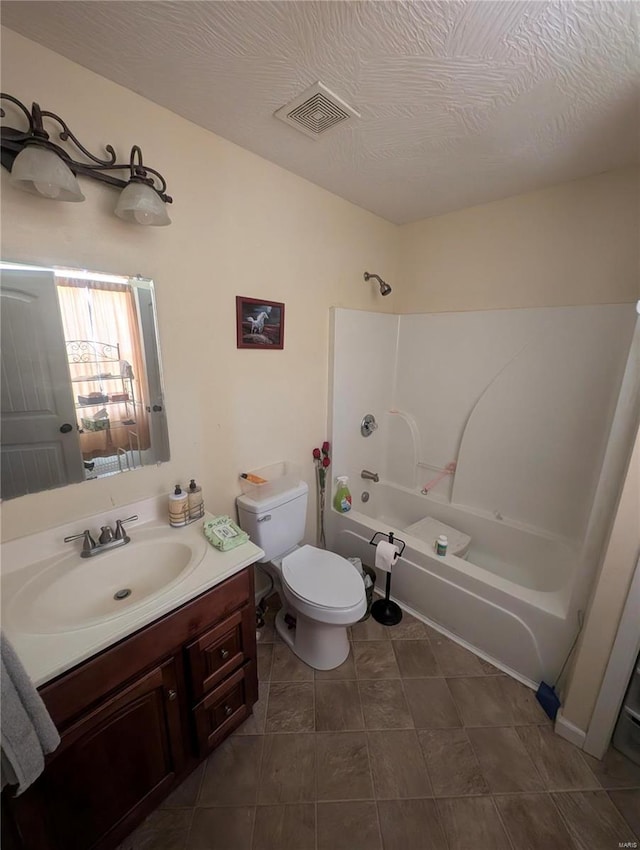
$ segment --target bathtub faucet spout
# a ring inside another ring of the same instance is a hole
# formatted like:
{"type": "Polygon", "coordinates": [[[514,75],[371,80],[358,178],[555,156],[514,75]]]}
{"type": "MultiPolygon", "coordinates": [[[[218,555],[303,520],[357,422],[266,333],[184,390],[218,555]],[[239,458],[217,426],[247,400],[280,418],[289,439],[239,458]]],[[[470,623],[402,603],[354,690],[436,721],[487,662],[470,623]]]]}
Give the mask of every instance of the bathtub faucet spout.
{"type": "Polygon", "coordinates": [[[361,471],[361,478],[366,480],[370,480],[375,483],[379,483],[379,475],[366,469],[361,471]]]}

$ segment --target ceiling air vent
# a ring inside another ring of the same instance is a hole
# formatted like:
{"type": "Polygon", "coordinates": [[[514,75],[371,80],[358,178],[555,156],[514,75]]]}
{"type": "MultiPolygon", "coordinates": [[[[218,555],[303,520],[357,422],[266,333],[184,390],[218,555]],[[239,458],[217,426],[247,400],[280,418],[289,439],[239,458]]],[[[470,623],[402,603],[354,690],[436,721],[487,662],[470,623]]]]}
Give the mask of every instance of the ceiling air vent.
{"type": "Polygon", "coordinates": [[[274,113],[276,117],[310,137],[317,138],[332,128],[354,117],[359,118],[360,114],[318,81],[308,88],[292,101],[279,109],[274,113]]]}

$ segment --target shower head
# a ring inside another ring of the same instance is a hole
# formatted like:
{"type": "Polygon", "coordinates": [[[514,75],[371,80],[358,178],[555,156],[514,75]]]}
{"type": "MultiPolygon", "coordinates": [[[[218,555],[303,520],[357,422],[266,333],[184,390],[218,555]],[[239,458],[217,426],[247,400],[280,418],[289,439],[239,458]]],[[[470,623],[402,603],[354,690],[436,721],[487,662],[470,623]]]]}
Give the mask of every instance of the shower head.
{"type": "Polygon", "coordinates": [[[392,289],[390,285],[383,280],[376,274],[365,272],[364,275],[364,280],[367,281],[371,278],[375,279],[379,282],[380,292],[383,297],[391,293],[392,289]]]}

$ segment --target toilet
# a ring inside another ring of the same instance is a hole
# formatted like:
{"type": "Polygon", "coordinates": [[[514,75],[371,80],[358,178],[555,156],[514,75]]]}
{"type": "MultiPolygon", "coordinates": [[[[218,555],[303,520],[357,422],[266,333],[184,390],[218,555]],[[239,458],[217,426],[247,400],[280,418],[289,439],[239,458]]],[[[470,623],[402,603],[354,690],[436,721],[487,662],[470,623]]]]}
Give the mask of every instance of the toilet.
{"type": "Polygon", "coordinates": [[[283,605],[276,617],[276,629],[283,640],[301,660],[316,670],[333,670],[345,661],[349,653],[348,627],[360,620],[366,611],[366,596],[362,577],[351,563],[337,554],[309,545],[300,546],[305,529],[308,487],[304,482],[262,499],[258,493],[236,497],[240,526],[266,554],[259,564],[271,577],[283,605]],[[296,619],[296,627],[290,630],[285,620],[287,613],[296,619]]]}

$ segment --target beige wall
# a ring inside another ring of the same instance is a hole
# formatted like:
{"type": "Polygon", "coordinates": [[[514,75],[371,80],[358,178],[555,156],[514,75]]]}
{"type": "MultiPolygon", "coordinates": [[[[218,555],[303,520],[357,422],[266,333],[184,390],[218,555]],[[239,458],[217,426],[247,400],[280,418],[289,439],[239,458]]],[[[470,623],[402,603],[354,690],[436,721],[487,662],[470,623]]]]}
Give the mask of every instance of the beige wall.
{"type": "Polygon", "coordinates": [[[401,230],[401,289],[398,294],[400,312],[423,312],[630,302],[640,297],[640,168],[627,168],[556,186],[406,225],[401,230]]]}
{"type": "Polygon", "coordinates": [[[99,153],[108,142],[125,159],[133,142],[141,146],[147,163],[165,174],[174,203],[169,211],[174,223],[168,228],[142,228],[125,224],[112,215],[118,192],[85,179],[81,181],[87,200],[81,204],[55,204],[12,190],[2,169],[2,257],[10,260],[65,264],[116,273],[141,273],[155,279],[172,459],[162,466],[14,500],[2,504],[4,540],[68,521],[86,516],[151,495],[168,492],[171,485],[194,476],[202,482],[208,508],[214,512],[233,512],[239,472],[286,458],[299,463],[312,483],[311,449],[326,437],[329,325],[329,306],[393,311],[393,296],[383,299],[361,279],[365,268],[396,281],[397,228],[300,178],[180,118],[166,110],[5,29],[2,33],[2,88],[28,104],[33,100],[62,116],[87,148],[99,153]],[[235,349],[235,295],[281,300],[286,304],[285,350],[270,353],[235,349]]]}
{"type": "Polygon", "coordinates": [[[600,574],[593,592],[591,603],[583,634],[569,680],[562,712],[563,718],[583,731],[587,730],[605,672],[640,551],[640,438],[639,434],[630,463],[622,494],[600,574]]]}

